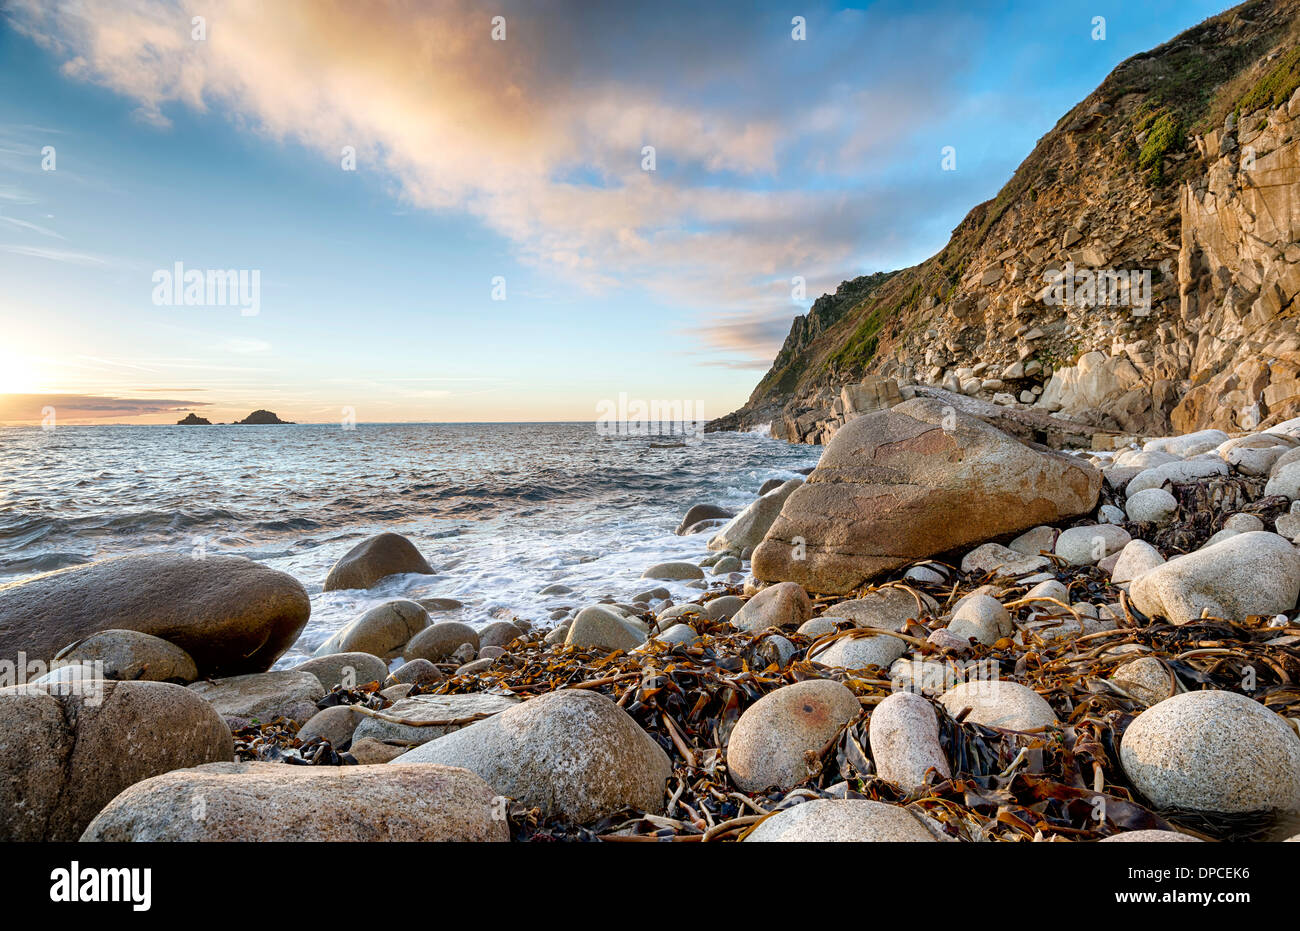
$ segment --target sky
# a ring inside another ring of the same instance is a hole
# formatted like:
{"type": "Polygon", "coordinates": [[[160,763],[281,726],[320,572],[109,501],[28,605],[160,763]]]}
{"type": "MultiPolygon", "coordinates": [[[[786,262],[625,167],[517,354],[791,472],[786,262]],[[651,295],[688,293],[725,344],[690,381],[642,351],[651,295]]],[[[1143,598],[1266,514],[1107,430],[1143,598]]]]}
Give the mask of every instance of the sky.
{"type": "Polygon", "coordinates": [[[0,423],[172,423],[191,410],[217,423],[265,407],[298,422],[595,420],[602,401],[684,401],[711,418],[743,405],[798,314],[845,278],[912,265],[937,252],[972,206],[994,195],[1045,132],[1119,63],[1224,9],[1201,1],[1004,3],[749,3],[377,2],[357,0],[0,0],[0,423]],[[944,146],[955,149],[956,170],[943,171],[944,146]]]}

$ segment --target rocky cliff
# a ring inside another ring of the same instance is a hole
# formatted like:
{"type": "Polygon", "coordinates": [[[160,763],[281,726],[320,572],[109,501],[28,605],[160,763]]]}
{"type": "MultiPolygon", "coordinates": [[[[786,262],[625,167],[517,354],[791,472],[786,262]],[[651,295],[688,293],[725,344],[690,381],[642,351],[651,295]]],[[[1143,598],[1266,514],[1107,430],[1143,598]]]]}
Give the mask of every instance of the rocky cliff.
{"type": "Polygon", "coordinates": [[[823,442],[854,414],[842,389],[873,375],[1065,419],[1102,431],[1143,435],[1212,427],[1240,431],[1283,421],[1300,413],[1300,349],[1294,300],[1300,285],[1300,153],[1295,136],[1300,105],[1300,0],[1259,0],[1238,6],[1123,64],[1047,133],[997,196],[971,210],[940,253],[913,268],[847,281],[796,320],[773,366],[742,409],[711,424],[712,429],[746,429],[771,423],[773,435],[794,441],[823,442]]]}

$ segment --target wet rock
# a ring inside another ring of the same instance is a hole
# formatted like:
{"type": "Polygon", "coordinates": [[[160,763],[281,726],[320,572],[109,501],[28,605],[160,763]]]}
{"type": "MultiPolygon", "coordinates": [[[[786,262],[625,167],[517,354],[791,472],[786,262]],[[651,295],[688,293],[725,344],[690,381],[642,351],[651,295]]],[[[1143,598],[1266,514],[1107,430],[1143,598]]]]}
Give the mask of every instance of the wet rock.
{"type": "Polygon", "coordinates": [[[86,829],[82,841],[135,842],[178,841],[403,841],[426,842],[509,841],[509,828],[492,791],[480,778],[460,768],[424,765],[298,766],[255,762],[212,764],[159,776],[132,786],[115,798],[86,829]]]}
{"type": "Polygon", "coordinates": [[[233,758],[233,741],[229,729],[210,705],[184,687],[168,683],[101,681],[102,692],[57,694],[33,685],[0,689],[0,841],[76,841],[92,818],[118,793],[134,783],[168,771],[233,758]]]}
{"type": "Polygon", "coordinates": [[[644,633],[630,625],[625,617],[606,606],[596,605],[585,608],[576,616],[569,629],[565,644],[611,651],[620,650],[626,652],[635,648],[646,640],[644,633]]]}
{"type": "Polygon", "coordinates": [[[428,686],[443,680],[443,674],[433,663],[426,659],[418,658],[406,662],[400,666],[384,680],[385,686],[389,686],[402,683],[409,683],[413,685],[428,686]]]}
{"type": "Polygon", "coordinates": [[[803,588],[795,583],[782,583],[768,587],[751,598],[734,616],[731,622],[735,628],[756,633],[771,627],[795,627],[812,617],[812,604],[803,588]]]}
{"type": "Polygon", "coordinates": [[[1037,693],[1023,685],[1005,680],[980,680],[960,684],[941,695],[939,700],[953,717],[957,717],[966,707],[972,709],[966,720],[987,726],[1019,731],[1030,730],[1059,723],[1050,705],[1037,693]]]}
{"type": "Polygon", "coordinates": [[[475,656],[479,646],[478,631],[466,624],[448,621],[430,625],[416,633],[402,651],[402,655],[406,660],[425,659],[435,663],[448,659],[463,645],[468,643],[475,656]]]}
{"type": "Polygon", "coordinates": [[[1175,624],[1186,624],[1202,616],[1202,612],[1232,620],[1242,620],[1251,615],[1272,615],[1292,610],[1300,593],[1300,555],[1291,543],[1278,535],[1266,532],[1252,532],[1236,535],[1190,554],[1181,556],[1140,575],[1129,585],[1133,605],[1149,617],[1162,616],[1175,624]]]}
{"type": "Polygon", "coordinates": [[[360,542],[340,558],[331,569],[323,585],[324,592],[342,589],[369,589],[383,579],[396,574],[433,574],[433,569],[410,540],[396,533],[383,533],[360,542]]]}
{"type": "Polygon", "coordinates": [[[647,568],[642,574],[642,578],[662,580],[683,580],[704,579],[704,573],[696,564],[685,562],[665,562],[647,568]]]}
{"type": "Polygon", "coordinates": [[[1254,700],[1232,692],[1209,690],[1181,694],[1160,702],[1137,716],[1124,733],[1119,751],[1125,773],[1137,789],[1158,808],[1176,807],[1218,812],[1293,811],[1300,808],[1300,739],[1280,716],[1254,700]]]}
{"type": "Polygon", "coordinates": [[[773,786],[788,789],[803,783],[810,775],[805,755],[806,751],[819,751],[833,738],[840,728],[858,717],[860,708],[857,698],[842,684],[829,680],[806,680],[773,690],[744,711],[733,730],[726,748],[726,762],[733,781],[742,791],[753,792],[773,786]]]}
{"type": "Polygon", "coordinates": [[[879,776],[907,790],[926,783],[926,772],[934,768],[938,779],[950,777],[951,772],[940,743],[938,719],[935,710],[925,698],[909,692],[898,692],[889,696],[872,711],[869,723],[869,738],[872,757],[879,776]]]}
{"type": "Polygon", "coordinates": [[[764,494],[754,501],[710,539],[707,545],[710,550],[727,552],[747,558],[746,552],[759,545],[780,513],[786,501],[803,483],[803,479],[793,479],[782,483],[779,487],[764,494]]]}
{"type": "Polygon", "coordinates": [[[372,654],[360,652],[343,652],[330,654],[309,660],[293,668],[294,671],[312,674],[319,680],[327,692],[339,685],[349,689],[373,682],[383,683],[388,675],[388,666],[383,660],[372,654]]]}
{"type": "Polygon", "coordinates": [[[63,647],[102,630],[132,630],[158,637],[184,650],[194,660],[199,676],[263,672],[294,643],[310,616],[310,602],[304,587],[290,576],[243,557],[214,555],[198,560],[186,555],[125,556],[44,574],[24,581],[0,586],[0,655],[12,657],[23,651],[30,660],[48,661],[63,647]]]}
{"type": "Polygon", "coordinates": [[[715,576],[721,575],[725,575],[732,572],[739,571],[742,567],[742,562],[737,556],[725,555],[713,565],[711,574],[715,576]]]}
{"type": "Polygon", "coordinates": [[[588,690],[563,689],[533,698],[497,715],[417,747],[390,764],[431,763],[465,767],[483,778],[495,791],[541,809],[543,816],[560,815],[579,822],[588,822],[628,806],[653,813],[663,812],[666,801],[666,784],[671,772],[670,760],[661,748],[630,716],[604,695],[588,690]]]}
{"type": "Polygon", "coordinates": [[[489,624],[478,631],[479,638],[478,643],[479,650],[490,646],[505,647],[520,636],[522,632],[516,625],[508,621],[497,621],[489,624]]]}
{"type": "Polygon", "coordinates": [[[193,681],[198,677],[197,668],[192,658],[185,651],[163,639],[133,630],[110,630],[98,631],[84,639],[66,647],[55,656],[55,660],[64,663],[101,663],[103,678],[132,681],[170,681],[185,684],[193,681]]]}
{"type": "Polygon", "coordinates": [[[903,807],[867,800],[818,799],[806,802],[780,812],[766,819],[746,837],[746,842],[934,842],[936,838],[920,819],[903,807]]]}
{"type": "Polygon", "coordinates": [[[675,532],[678,535],[686,535],[689,529],[704,521],[723,519],[731,519],[735,513],[714,504],[696,504],[689,508],[675,532]]]}
{"type": "Polygon", "coordinates": [[[283,670],[194,683],[189,687],[192,692],[209,702],[218,713],[225,717],[268,723],[282,716],[302,724],[317,712],[316,704],[326,693],[321,683],[314,675],[295,670],[283,670]]]}
{"type": "Polygon", "coordinates": [[[385,602],[370,609],[338,631],[313,652],[313,657],[322,657],[333,653],[366,652],[388,661],[402,654],[403,649],[414,636],[426,628],[430,621],[428,612],[418,603],[407,599],[399,599],[385,602]]]}

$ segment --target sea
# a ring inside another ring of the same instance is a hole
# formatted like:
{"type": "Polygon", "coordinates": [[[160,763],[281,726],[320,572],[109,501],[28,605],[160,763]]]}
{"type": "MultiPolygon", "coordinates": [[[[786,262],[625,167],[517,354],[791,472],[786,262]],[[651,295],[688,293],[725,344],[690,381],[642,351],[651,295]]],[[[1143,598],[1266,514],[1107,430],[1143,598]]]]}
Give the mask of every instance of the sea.
{"type": "Polygon", "coordinates": [[[650,582],[640,574],[657,561],[703,558],[709,533],[679,537],[673,532],[691,504],[714,503],[738,511],[750,503],[765,479],[790,477],[816,464],[821,447],[790,445],[758,433],[620,434],[594,423],[434,424],[131,426],[0,427],[0,584],[116,555],[153,552],[243,555],[290,574],[311,594],[312,617],[295,646],[276,665],[293,665],[369,606],[394,598],[452,598],[463,606],[433,616],[478,625],[519,616],[547,628],[552,612],[665,585],[680,599],[700,594],[678,583],[650,582]],[[426,557],[436,574],[391,576],[369,591],[321,591],[331,565],[358,541],[385,530],[409,536],[426,557]],[[557,582],[573,593],[544,597],[540,591],[557,582]]]}

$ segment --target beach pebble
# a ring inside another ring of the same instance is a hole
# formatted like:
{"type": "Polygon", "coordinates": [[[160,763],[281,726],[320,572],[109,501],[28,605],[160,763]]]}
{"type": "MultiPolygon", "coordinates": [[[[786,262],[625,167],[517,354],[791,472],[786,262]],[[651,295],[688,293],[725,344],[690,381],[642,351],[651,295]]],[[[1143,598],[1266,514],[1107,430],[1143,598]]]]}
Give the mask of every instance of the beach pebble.
{"type": "Polygon", "coordinates": [[[108,629],[96,632],[88,637],[61,650],[53,659],[62,662],[101,663],[103,677],[109,679],[135,681],[171,681],[185,684],[194,681],[198,675],[194,661],[184,650],[159,637],[133,630],[108,629]]]}
{"type": "Polygon", "coordinates": [[[783,669],[787,666],[797,650],[793,643],[785,637],[778,634],[771,634],[764,637],[757,645],[755,651],[756,655],[769,665],[774,665],[778,669],[783,669]]]}
{"type": "Polygon", "coordinates": [[[959,684],[940,696],[940,701],[955,719],[965,708],[972,708],[966,720],[978,724],[1010,730],[1030,730],[1058,723],[1056,715],[1049,704],[1036,692],[1021,684],[1006,680],[978,680],[959,684]]]}
{"type": "Polygon", "coordinates": [[[452,621],[445,621],[430,625],[413,636],[402,651],[402,656],[408,661],[422,658],[435,663],[451,658],[462,645],[469,644],[472,653],[470,659],[477,655],[479,644],[479,633],[472,627],[463,623],[452,621]]]}
{"type": "Polygon", "coordinates": [[[816,799],[783,810],[764,820],[744,839],[748,842],[934,842],[936,838],[920,819],[904,808],[870,800],[816,799]]]}
{"type": "Polygon", "coordinates": [[[1278,495],[1283,495],[1292,500],[1300,499],[1300,461],[1292,461],[1275,470],[1267,482],[1264,492],[1265,496],[1278,495]]]}
{"type": "Polygon", "coordinates": [[[52,694],[41,686],[19,686],[0,689],[0,841],[76,841],[90,820],[123,789],[162,772],[234,758],[231,732],[211,705],[183,686],[159,682],[120,682],[100,680],[100,689],[84,693],[52,694]]]}
{"type": "Polygon", "coordinates": [[[318,737],[329,742],[336,749],[344,747],[351,739],[362,717],[348,705],[339,705],[320,710],[303,724],[297,735],[298,739],[304,743],[318,737]]]}
{"type": "Polygon", "coordinates": [[[959,669],[954,664],[904,657],[897,660],[890,668],[890,678],[892,687],[898,692],[905,691],[937,696],[953,687],[959,680],[959,669]]]}
{"type": "Polygon", "coordinates": [[[724,575],[733,572],[739,571],[742,567],[742,562],[738,557],[730,555],[724,555],[713,565],[711,574],[715,576],[724,575]]]}
{"type": "Polygon", "coordinates": [[[520,628],[510,621],[496,621],[486,625],[478,631],[478,649],[489,646],[504,647],[523,634],[520,628]]]}
{"type": "Polygon", "coordinates": [[[387,662],[372,654],[361,652],[340,652],[314,658],[294,667],[293,671],[310,673],[318,679],[327,692],[339,685],[348,689],[374,682],[383,683],[389,675],[387,662]]]}
{"type": "Polygon", "coordinates": [[[633,597],[632,601],[640,603],[659,602],[665,601],[671,598],[671,593],[667,588],[661,587],[657,587],[643,592],[639,593],[633,597]]]}
{"type": "Polygon", "coordinates": [[[872,756],[878,775],[908,791],[925,783],[927,771],[933,768],[937,773],[937,779],[948,778],[951,772],[940,743],[938,720],[934,707],[922,696],[906,692],[898,692],[889,696],[872,711],[869,722],[869,739],[872,756]]]}
{"type": "Polygon", "coordinates": [[[745,600],[737,596],[728,595],[710,600],[704,604],[704,612],[707,617],[713,620],[719,620],[732,617],[744,606],[745,600]]]}
{"type": "Polygon", "coordinates": [[[607,606],[595,605],[582,609],[571,624],[565,641],[566,645],[610,651],[620,650],[626,652],[641,644],[646,639],[644,633],[631,625],[625,617],[607,606]]]}
{"type": "Polygon", "coordinates": [[[745,710],[733,729],[726,748],[726,761],[732,780],[742,791],[755,792],[774,786],[788,790],[806,781],[810,777],[805,752],[822,750],[842,726],[856,719],[860,711],[858,700],[848,688],[838,682],[814,679],[783,686],[767,694],[745,710]]]}
{"type": "MultiPolygon", "coordinates": [[[[1069,593],[1067,587],[1058,580],[1053,579],[1039,582],[1027,591],[1025,598],[1050,598],[1065,603],[1069,603],[1069,593]]],[[[1042,610],[1052,610],[1055,606],[1043,605],[1042,610]]]]}
{"type": "Polygon", "coordinates": [[[544,638],[545,643],[552,646],[564,643],[567,638],[569,625],[565,624],[556,627],[549,631],[544,638]]]}
{"type": "Polygon", "coordinates": [[[508,654],[504,648],[496,646],[488,646],[481,648],[478,654],[478,659],[487,659],[492,660],[508,654]]]}
{"type": "Polygon", "coordinates": [[[562,583],[553,583],[540,590],[539,595],[546,596],[557,596],[571,594],[574,590],[569,586],[562,583]]]}
{"type": "Polygon", "coordinates": [[[409,683],[413,685],[427,686],[443,680],[443,674],[433,663],[426,659],[418,658],[404,663],[391,673],[384,682],[385,686],[389,686],[402,683],[409,683]]]}
{"type": "MultiPolygon", "coordinates": [[[[683,623],[678,623],[668,627],[660,633],[654,635],[651,639],[670,645],[679,645],[692,646],[700,640],[699,636],[693,628],[683,623]]],[[[635,648],[637,652],[644,651],[647,644],[643,644],[635,648]]]]}
{"type": "Polygon", "coordinates": [[[772,627],[795,627],[809,619],[812,613],[812,604],[804,589],[795,582],[783,582],[764,589],[747,601],[743,607],[732,617],[731,624],[742,631],[757,632],[772,627]]]}
{"type": "Polygon", "coordinates": [[[905,572],[905,578],[910,581],[925,584],[944,584],[947,576],[930,567],[926,566],[914,566],[905,572]]]}
{"type": "Polygon", "coordinates": [[[1044,556],[1034,556],[1023,554],[997,543],[986,543],[967,553],[961,561],[961,568],[963,572],[979,576],[993,573],[997,575],[1014,577],[1041,570],[1050,566],[1050,561],[1044,556]]]}
{"type": "Polygon", "coordinates": [[[118,842],[191,841],[375,841],[454,842],[509,841],[509,823],[495,815],[494,792],[482,779],[462,769],[429,765],[287,766],[276,763],[251,762],[213,764],[166,774],[138,783],[115,798],[88,826],[81,840],[118,842]],[[204,817],[192,816],[199,809],[204,817]]]}
{"type": "Polygon", "coordinates": [[[1059,532],[1056,528],[1044,525],[1033,528],[1019,535],[1008,544],[1008,548],[1015,552],[1028,556],[1038,556],[1045,552],[1052,552],[1059,532]]]}
{"type": "Polygon", "coordinates": [[[1224,529],[1229,529],[1239,533],[1265,530],[1265,524],[1257,515],[1246,513],[1237,513],[1228,517],[1224,523],[1224,529]]]}
{"type": "Polygon", "coordinates": [[[347,752],[356,760],[359,765],[370,765],[387,763],[406,752],[409,748],[403,745],[396,745],[388,744],[373,738],[363,738],[359,740],[354,739],[347,752]]]}
{"type": "Polygon", "coordinates": [[[660,814],[666,803],[665,785],[671,774],[670,760],[655,740],[607,696],[591,690],[562,689],[527,700],[499,714],[419,746],[390,764],[429,763],[463,767],[479,775],[497,792],[541,809],[542,817],[558,815],[576,822],[588,822],[628,807],[660,814]]]}
{"type": "Polygon", "coordinates": [[[1293,545],[1281,536],[1266,532],[1250,532],[1240,534],[1167,562],[1140,575],[1130,585],[1130,595],[1135,608],[1150,617],[1163,616],[1176,625],[1186,624],[1202,616],[1203,610],[1211,616],[1240,621],[1251,615],[1272,615],[1292,610],[1300,593],[1300,556],[1293,545]]]}
{"type": "Polygon", "coordinates": [[[1142,540],[1131,540],[1120,552],[1111,573],[1112,582],[1116,584],[1130,583],[1144,572],[1164,564],[1165,560],[1154,546],[1142,540]]]}
{"type": "Polygon", "coordinates": [[[264,672],[297,640],[311,613],[311,602],[303,586],[290,576],[244,557],[211,555],[199,560],[186,555],[153,554],[124,556],[45,574],[0,587],[0,655],[14,661],[21,651],[30,660],[49,661],[61,649],[96,632],[106,630],[133,630],[159,637],[187,652],[201,676],[264,672]]]}
{"type": "Polygon", "coordinates": [[[1125,506],[1129,517],[1136,522],[1144,522],[1163,523],[1173,518],[1178,510],[1178,503],[1173,494],[1163,488],[1149,488],[1130,495],[1125,506]]]}
{"type": "Polygon", "coordinates": [[[317,712],[316,703],[327,694],[321,683],[313,674],[294,670],[282,670],[193,683],[188,689],[207,701],[224,717],[266,724],[281,716],[302,724],[317,712]]]}
{"type": "Polygon", "coordinates": [[[430,621],[428,612],[419,603],[406,599],[397,599],[382,603],[368,610],[333,635],[314,651],[313,656],[320,657],[335,653],[358,652],[369,653],[389,661],[400,655],[408,642],[417,634],[426,628],[430,621]]]}
{"type": "Polygon", "coordinates": [[[443,597],[414,598],[420,605],[430,612],[455,610],[463,607],[463,603],[459,600],[443,597]]]}
{"type": "Polygon", "coordinates": [[[1136,788],[1158,808],[1177,807],[1218,812],[1291,811],[1300,809],[1300,739],[1283,718],[1258,702],[1237,693],[1214,690],[1179,693],[1147,709],[1132,722],[1122,736],[1120,756],[1124,771],[1136,788]]]}
{"type": "Polygon", "coordinates": [[[479,715],[496,714],[518,704],[518,700],[507,696],[478,693],[440,695],[419,695],[403,698],[381,712],[384,716],[401,719],[402,723],[357,714],[359,721],[354,738],[358,740],[369,737],[390,744],[419,745],[457,730],[468,724],[420,724],[419,722],[443,721],[448,722],[459,721],[479,715]]]}
{"type": "Polygon", "coordinates": [[[847,634],[837,638],[810,656],[810,661],[826,666],[854,670],[870,666],[888,667],[906,651],[908,645],[898,638],[886,635],[869,635],[847,634]]]}
{"type": "Polygon", "coordinates": [[[642,574],[642,578],[661,580],[683,580],[704,579],[704,573],[700,567],[692,563],[686,562],[666,562],[654,565],[646,569],[642,574]]]}
{"type": "Polygon", "coordinates": [[[410,540],[398,534],[389,532],[367,538],[349,550],[332,567],[323,585],[323,591],[346,589],[369,589],[382,579],[397,574],[433,574],[433,569],[410,540]]]}
{"type": "Polygon", "coordinates": [[[848,619],[831,616],[821,616],[809,620],[800,625],[797,632],[812,639],[816,639],[827,634],[836,632],[839,624],[847,625],[851,623],[848,619]]]}
{"type": "Polygon", "coordinates": [[[1236,447],[1222,454],[1222,458],[1233,468],[1246,475],[1265,476],[1269,474],[1273,466],[1290,447],[1274,446],[1265,448],[1243,447],[1236,447]]]}
{"type": "Polygon", "coordinates": [[[1106,557],[1121,550],[1131,539],[1130,533],[1118,526],[1109,524],[1073,527],[1062,532],[1056,542],[1054,552],[1071,565],[1079,566],[1093,564],[1106,557]]]}
{"type": "Polygon", "coordinates": [[[831,615],[850,619],[857,627],[871,627],[902,632],[910,620],[917,619],[923,614],[933,615],[938,609],[937,603],[928,595],[921,592],[919,606],[917,596],[905,588],[887,586],[868,593],[860,598],[836,603],[827,610],[831,615]]]}
{"type": "Polygon", "coordinates": [[[1135,698],[1149,705],[1155,704],[1171,696],[1173,687],[1169,673],[1164,664],[1157,658],[1148,656],[1136,659],[1117,668],[1109,678],[1135,698]]]}
{"type": "Polygon", "coordinates": [[[985,594],[972,594],[961,599],[955,607],[947,629],[952,634],[963,639],[973,638],[983,644],[990,646],[1000,639],[1011,636],[1014,631],[1009,613],[997,599],[985,594]]]}
{"type": "MultiPolygon", "coordinates": [[[[687,617],[706,615],[706,607],[695,603],[686,603],[668,607],[659,612],[657,619],[662,627],[662,621],[687,617]]],[[[738,599],[742,605],[744,599],[738,599]]]]}
{"type": "Polygon", "coordinates": [[[970,649],[969,639],[961,636],[945,628],[939,628],[932,631],[927,638],[928,642],[944,652],[949,653],[964,653],[970,649]]]}
{"type": "Polygon", "coordinates": [[[470,660],[457,667],[453,672],[453,676],[474,675],[486,671],[494,661],[493,657],[483,658],[470,660]]]}
{"type": "Polygon", "coordinates": [[[1107,504],[1101,506],[1098,510],[1098,523],[1117,524],[1123,523],[1127,518],[1124,510],[1113,505],[1107,504]]]}

